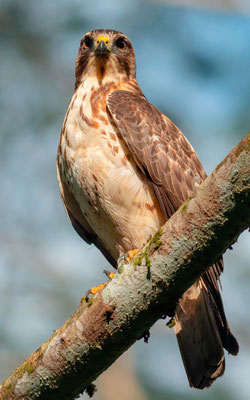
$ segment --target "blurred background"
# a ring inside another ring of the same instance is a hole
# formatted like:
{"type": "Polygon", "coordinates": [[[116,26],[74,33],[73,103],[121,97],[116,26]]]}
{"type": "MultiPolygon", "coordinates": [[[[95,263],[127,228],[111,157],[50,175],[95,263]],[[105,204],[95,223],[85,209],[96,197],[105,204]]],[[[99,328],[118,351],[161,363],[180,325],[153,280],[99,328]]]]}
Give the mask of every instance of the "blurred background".
{"type": "MultiPolygon", "coordinates": [[[[247,133],[250,123],[250,6],[249,0],[189,1],[97,0],[93,2],[85,0],[24,1],[0,0],[0,239],[0,380],[4,380],[16,367],[58,328],[73,313],[87,289],[105,280],[102,270],[108,267],[107,262],[93,246],[86,245],[74,231],[67,218],[60,199],[56,177],[55,160],[60,131],[67,105],[73,93],[74,77],[74,62],[82,35],[95,28],[114,28],[130,36],[136,53],[138,81],[147,98],[177,124],[195,148],[208,174],[247,133]]],[[[227,357],[226,373],[208,390],[201,392],[189,388],[173,331],[167,328],[164,321],[159,322],[152,328],[149,344],[139,341],[107,371],[97,381],[98,391],[95,398],[101,400],[223,399],[232,400],[250,399],[250,335],[249,291],[250,285],[249,252],[249,235],[245,232],[225,257],[225,271],[222,278],[224,303],[231,326],[240,343],[239,357],[227,357]]]]}

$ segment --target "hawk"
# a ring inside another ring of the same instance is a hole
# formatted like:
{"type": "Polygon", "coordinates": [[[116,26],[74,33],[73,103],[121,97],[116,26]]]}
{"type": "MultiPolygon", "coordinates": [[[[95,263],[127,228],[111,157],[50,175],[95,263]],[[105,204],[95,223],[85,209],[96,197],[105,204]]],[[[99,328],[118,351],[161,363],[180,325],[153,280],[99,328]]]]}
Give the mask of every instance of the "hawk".
{"type": "MultiPolygon", "coordinates": [[[[116,268],[117,259],[129,250],[141,248],[152,233],[156,232],[194,191],[207,176],[193,148],[179,129],[146,99],[136,80],[136,63],[133,48],[129,39],[121,32],[105,29],[92,31],[83,36],[75,64],[75,90],[67,110],[61,133],[57,159],[57,168],[60,191],[65,208],[73,226],[79,235],[89,244],[93,243],[104,255],[109,262],[116,268]]],[[[175,329],[180,350],[190,386],[202,389],[210,386],[215,379],[223,374],[225,367],[224,348],[233,355],[238,354],[238,343],[230,331],[219,290],[218,284],[220,275],[223,270],[223,259],[215,264],[189,289],[185,293],[177,306],[175,316],[176,321],[175,329]]]]}

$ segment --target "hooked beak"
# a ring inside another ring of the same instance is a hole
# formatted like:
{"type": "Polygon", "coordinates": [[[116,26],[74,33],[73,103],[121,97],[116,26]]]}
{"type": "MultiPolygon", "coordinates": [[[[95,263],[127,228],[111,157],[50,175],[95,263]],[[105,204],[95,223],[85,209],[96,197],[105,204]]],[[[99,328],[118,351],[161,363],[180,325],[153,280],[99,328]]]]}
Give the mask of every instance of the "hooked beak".
{"type": "Polygon", "coordinates": [[[101,40],[95,50],[95,54],[98,56],[104,56],[108,54],[110,50],[109,49],[105,43],[104,40],[101,40]]]}

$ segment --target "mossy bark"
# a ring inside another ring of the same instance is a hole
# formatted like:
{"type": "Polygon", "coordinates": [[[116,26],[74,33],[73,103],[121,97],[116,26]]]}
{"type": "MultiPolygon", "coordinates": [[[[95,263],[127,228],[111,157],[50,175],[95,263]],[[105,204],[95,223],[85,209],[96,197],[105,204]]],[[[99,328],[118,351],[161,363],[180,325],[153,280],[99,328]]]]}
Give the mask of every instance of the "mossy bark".
{"type": "Polygon", "coordinates": [[[62,327],[18,368],[12,373],[0,387],[0,400],[19,399],[73,399],[82,392],[127,349],[147,332],[154,323],[164,315],[172,315],[178,300],[186,290],[235,241],[241,232],[250,225],[250,135],[247,135],[201,185],[192,198],[188,199],[172,217],[156,234],[133,260],[129,265],[120,265],[114,279],[88,303],[84,297],[77,310],[62,327]]]}

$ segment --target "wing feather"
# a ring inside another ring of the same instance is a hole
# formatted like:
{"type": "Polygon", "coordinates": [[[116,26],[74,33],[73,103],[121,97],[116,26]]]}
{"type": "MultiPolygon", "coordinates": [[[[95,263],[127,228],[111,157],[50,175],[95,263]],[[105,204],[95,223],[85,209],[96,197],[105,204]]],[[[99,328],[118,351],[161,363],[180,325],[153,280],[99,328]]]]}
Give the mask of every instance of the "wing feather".
{"type": "Polygon", "coordinates": [[[107,103],[109,111],[125,141],[133,153],[143,166],[148,175],[153,187],[158,186],[156,193],[162,197],[164,192],[164,207],[161,209],[168,219],[173,213],[185,200],[206,177],[205,172],[196,154],[191,146],[180,130],[164,115],[146,100],[145,96],[122,90],[118,90],[111,93],[108,97],[107,103]],[[171,214],[168,213],[172,210],[171,214]]]}
{"type": "Polygon", "coordinates": [[[162,211],[168,219],[174,212],[206,177],[205,172],[197,156],[192,147],[179,129],[165,116],[161,112],[148,102],[144,96],[122,90],[118,90],[111,93],[108,97],[107,103],[109,111],[125,141],[132,152],[142,165],[150,180],[153,187],[156,186],[155,191],[160,203],[164,196],[164,205],[162,211]]]}
{"type": "MultiPolygon", "coordinates": [[[[130,149],[136,161],[139,160],[140,165],[150,181],[162,211],[167,220],[195,190],[206,177],[203,167],[191,145],[179,129],[170,120],[151,104],[147,100],[143,94],[137,94],[123,90],[112,91],[108,97],[107,102],[108,109],[120,133],[130,149]]],[[[223,262],[222,258],[211,267],[201,278],[212,308],[223,346],[232,354],[238,354],[238,343],[230,331],[225,314],[218,285],[219,277],[223,269],[223,262]]]]}
{"type": "Polygon", "coordinates": [[[102,253],[114,268],[118,267],[117,266],[116,262],[106,249],[104,245],[100,239],[97,235],[92,229],[83,214],[78,203],[72,193],[67,184],[62,181],[58,172],[59,188],[63,204],[73,227],[78,234],[83,240],[89,244],[94,244],[102,253]]]}

